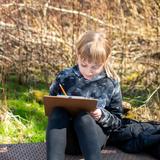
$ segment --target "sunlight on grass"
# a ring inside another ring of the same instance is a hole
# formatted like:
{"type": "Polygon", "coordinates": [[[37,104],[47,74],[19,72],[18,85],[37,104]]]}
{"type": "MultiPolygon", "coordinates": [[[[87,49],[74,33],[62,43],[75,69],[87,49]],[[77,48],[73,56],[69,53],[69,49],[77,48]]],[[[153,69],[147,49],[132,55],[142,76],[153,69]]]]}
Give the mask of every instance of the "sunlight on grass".
{"type": "MultiPolygon", "coordinates": [[[[8,98],[7,102],[8,106],[8,112],[4,113],[7,115],[4,115],[5,119],[1,120],[0,123],[0,144],[11,143],[16,143],[37,142],[44,142],[45,140],[45,134],[47,123],[47,118],[44,113],[44,108],[42,100],[43,98],[43,94],[41,94],[41,101],[37,101],[36,97],[32,96],[29,91],[28,86],[20,85],[17,84],[16,81],[12,81],[7,84],[6,85],[6,89],[8,90],[7,94],[8,98]]],[[[35,88],[40,93],[48,94],[47,93],[47,89],[42,86],[35,88]]],[[[31,90],[34,88],[29,88],[31,90]]]]}
{"type": "Polygon", "coordinates": [[[24,133],[25,129],[26,131],[26,127],[22,122],[19,116],[16,116],[11,113],[12,112],[7,112],[5,118],[5,120],[1,122],[0,123],[0,141],[1,145],[3,143],[9,143],[13,142],[11,143],[23,142],[24,136],[23,137],[24,133]]]}

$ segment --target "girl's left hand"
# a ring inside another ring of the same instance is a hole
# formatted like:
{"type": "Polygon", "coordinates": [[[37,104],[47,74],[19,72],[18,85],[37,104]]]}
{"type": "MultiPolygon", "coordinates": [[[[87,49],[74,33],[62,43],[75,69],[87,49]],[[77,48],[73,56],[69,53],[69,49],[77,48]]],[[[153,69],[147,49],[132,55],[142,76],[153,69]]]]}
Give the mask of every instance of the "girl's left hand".
{"type": "Polygon", "coordinates": [[[90,112],[90,115],[97,121],[101,118],[102,114],[101,109],[97,108],[96,110],[90,112]]]}

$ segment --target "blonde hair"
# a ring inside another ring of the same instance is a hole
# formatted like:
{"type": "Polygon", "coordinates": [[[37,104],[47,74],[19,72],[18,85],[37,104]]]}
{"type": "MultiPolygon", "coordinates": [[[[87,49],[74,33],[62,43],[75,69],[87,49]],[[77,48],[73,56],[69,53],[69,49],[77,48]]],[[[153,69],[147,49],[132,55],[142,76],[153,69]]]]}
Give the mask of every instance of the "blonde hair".
{"type": "Polygon", "coordinates": [[[85,33],[81,36],[80,37],[76,44],[76,54],[80,56],[81,58],[86,60],[86,59],[90,62],[94,62],[98,64],[105,63],[105,66],[104,66],[107,76],[113,79],[119,80],[119,78],[115,71],[113,69],[109,61],[111,54],[111,42],[109,38],[107,40],[102,32],[88,31],[85,33]]]}

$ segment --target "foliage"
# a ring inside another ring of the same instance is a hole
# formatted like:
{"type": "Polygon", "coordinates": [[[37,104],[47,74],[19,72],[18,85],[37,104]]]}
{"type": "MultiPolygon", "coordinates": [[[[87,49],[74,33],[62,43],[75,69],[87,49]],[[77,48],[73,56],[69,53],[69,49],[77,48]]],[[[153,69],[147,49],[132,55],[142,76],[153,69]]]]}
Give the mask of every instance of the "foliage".
{"type": "MultiPolygon", "coordinates": [[[[44,142],[45,140],[45,132],[47,123],[47,119],[44,114],[44,108],[42,102],[39,103],[39,96],[37,102],[37,97],[32,96],[32,94],[28,91],[30,91],[32,87],[33,92],[33,87],[24,85],[19,85],[16,81],[16,79],[13,79],[9,81],[8,82],[5,86],[8,91],[8,101],[7,99],[9,110],[2,114],[1,112],[0,123],[0,143],[12,143],[33,142],[44,142]]],[[[41,84],[34,88],[36,92],[41,93],[41,95],[47,94],[47,90],[45,86],[41,82],[41,84]]]]}
{"type": "Polygon", "coordinates": [[[152,90],[152,91],[150,94],[151,89],[147,91],[145,87],[138,87],[140,88],[130,90],[127,86],[123,86],[123,90],[122,88],[123,94],[123,99],[125,103],[123,104],[124,108],[126,111],[124,115],[124,117],[133,119],[141,121],[160,121],[160,85],[156,90],[152,90]]]}

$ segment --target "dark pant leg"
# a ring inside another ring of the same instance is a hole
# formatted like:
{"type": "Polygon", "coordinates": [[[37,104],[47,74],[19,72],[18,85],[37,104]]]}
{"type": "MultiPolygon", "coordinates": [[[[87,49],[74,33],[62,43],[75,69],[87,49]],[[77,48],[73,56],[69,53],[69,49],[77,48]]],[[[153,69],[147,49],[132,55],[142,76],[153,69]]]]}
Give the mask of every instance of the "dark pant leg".
{"type": "Polygon", "coordinates": [[[78,140],[73,124],[73,120],[71,117],[69,125],[67,128],[67,141],[66,150],[66,154],[75,155],[81,155],[82,153],[80,149],[78,140]]]}
{"type": "Polygon", "coordinates": [[[46,134],[46,138],[47,152],[47,160],[64,160],[65,158],[66,139],[66,132],[69,121],[69,117],[68,112],[61,108],[56,108],[52,113],[50,117],[49,118],[48,122],[48,126],[46,134]]]}
{"type": "Polygon", "coordinates": [[[89,114],[84,112],[80,112],[74,120],[74,124],[75,130],[76,131],[80,146],[82,152],[85,158],[85,160],[100,160],[102,159],[101,154],[101,149],[105,144],[107,137],[103,132],[102,128],[101,128],[89,114]]]}

